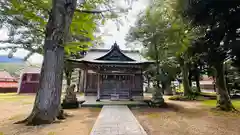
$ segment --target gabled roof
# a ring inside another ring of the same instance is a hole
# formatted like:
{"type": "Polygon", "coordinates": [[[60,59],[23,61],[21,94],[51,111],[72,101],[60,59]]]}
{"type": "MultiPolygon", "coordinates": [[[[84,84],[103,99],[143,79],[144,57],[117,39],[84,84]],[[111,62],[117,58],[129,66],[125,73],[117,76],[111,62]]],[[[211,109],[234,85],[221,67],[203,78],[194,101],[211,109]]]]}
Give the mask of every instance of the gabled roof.
{"type": "Polygon", "coordinates": [[[97,63],[105,63],[112,64],[110,63],[119,64],[123,63],[130,64],[147,63],[153,63],[153,61],[150,61],[146,59],[141,55],[139,51],[133,50],[121,50],[117,44],[116,43],[111,47],[110,51],[109,49],[90,49],[84,57],[80,59],[70,59],[70,61],[84,62],[97,63]]]}
{"type": "Polygon", "coordinates": [[[99,58],[95,59],[96,60],[101,60],[105,61],[103,60],[112,61],[137,61],[127,56],[120,50],[119,46],[115,43],[107,53],[99,58]]]}
{"type": "Polygon", "coordinates": [[[0,79],[16,79],[10,75],[11,74],[6,71],[0,71],[0,79]]]}
{"type": "MultiPolygon", "coordinates": [[[[3,82],[11,82],[16,81],[16,78],[13,77],[9,74],[11,73],[7,73],[9,72],[2,70],[4,71],[0,71],[0,81],[3,82]]],[[[1,88],[1,83],[0,86],[1,88]]]]}

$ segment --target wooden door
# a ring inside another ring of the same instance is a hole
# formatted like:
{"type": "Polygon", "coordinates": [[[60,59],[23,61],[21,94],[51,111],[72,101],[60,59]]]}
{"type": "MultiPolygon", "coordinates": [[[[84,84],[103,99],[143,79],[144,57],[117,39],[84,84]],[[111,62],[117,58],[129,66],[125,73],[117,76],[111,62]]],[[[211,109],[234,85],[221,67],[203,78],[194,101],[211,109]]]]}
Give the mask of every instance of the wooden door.
{"type": "Polygon", "coordinates": [[[127,99],[129,98],[130,86],[131,82],[130,81],[130,75],[119,75],[115,78],[117,78],[116,83],[117,81],[117,87],[116,91],[117,90],[116,94],[118,94],[121,99],[127,99]]]}
{"type": "Polygon", "coordinates": [[[116,87],[116,83],[113,78],[115,76],[109,75],[101,75],[102,83],[100,87],[100,98],[105,99],[109,99],[112,93],[113,94],[114,92],[116,87]]]}
{"type": "Polygon", "coordinates": [[[131,86],[130,75],[101,75],[102,83],[100,89],[100,98],[104,99],[108,99],[111,98],[111,95],[118,95],[120,99],[127,99],[129,98],[129,94],[131,86]]]}

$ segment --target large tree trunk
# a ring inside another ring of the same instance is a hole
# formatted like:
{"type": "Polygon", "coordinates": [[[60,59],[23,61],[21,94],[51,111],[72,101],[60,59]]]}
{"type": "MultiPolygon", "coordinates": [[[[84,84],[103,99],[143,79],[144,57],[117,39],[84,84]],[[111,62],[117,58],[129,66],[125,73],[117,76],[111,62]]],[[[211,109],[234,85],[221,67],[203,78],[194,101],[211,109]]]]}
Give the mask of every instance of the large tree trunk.
{"type": "Polygon", "coordinates": [[[189,86],[192,87],[192,70],[190,68],[189,71],[188,78],[189,82],[189,86]]]}
{"type": "Polygon", "coordinates": [[[147,87],[150,88],[150,77],[147,77],[147,87]]]}
{"type": "Polygon", "coordinates": [[[41,71],[41,75],[40,86],[37,92],[34,105],[32,112],[28,118],[27,124],[31,124],[35,125],[42,124],[48,124],[53,122],[58,115],[58,114],[60,110],[61,94],[62,80],[62,73],[64,62],[64,50],[61,46],[54,51],[48,50],[47,50],[44,55],[45,58],[44,58],[43,66],[41,71]],[[45,59],[46,57],[48,60],[45,59]]]}
{"type": "Polygon", "coordinates": [[[216,71],[216,77],[217,93],[217,103],[216,107],[222,110],[229,111],[233,110],[234,108],[231,102],[231,99],[230,99],[226,85],[226,83],[224,75],[224,67],[223,62],[219,62],[214,65],[214,67],[216,71]]]}
{"type": "Polygon", "coordinates": [[[216,92],[216,77],[215,76],[211,76],[213,77],[213,82],[214,92],[216,92]]]}
{"type": "Polygon", "coordinates": [[[161,87],[160,86],[160,77],[159,79],[160,75],[160,63],[159,59],[158,48],[156,44],[154,44],[155,49],[156,53],[155,51],[156,59],[156,77],[155,79],[156,83],[154,87],[154,89],[152,95],[152,102],[158,106],[162,105],[163,103],[164,105],[163,92],[163,91],[161,87]]]}
{"type": "Polygon", "coordinates": [[[69,75],[66,79],[67,83],[67,87],[70,87],[71,83],[71,75],[69,75]]]}
{"type": "Polygon", "coordinates": [[[196,82],[197,92],[201,93],[199,92],[201,92],[200,83],[200,79],[199,81],[200,77],[200,70],[197,65],[196,63],[195,65],[194,69],[195,67],[194,72],[194,79],[196,82]]]}
{"type": "Polygon", "coordinates": [[[183,78],[182,83],[183,81],[184,92],[184,96],[186,96],[190,95],[192,91],[191,92],[191,88],[189,84],[189,80],[188,76],[189,78],[188,74],[189,72],[188,65],[185,61],[186,57],[185,59],[186,56],[184,54],[184,59],[181,59],[180,66],[181,66],[181,70],[183,78]]]}
{"type": "Polygon", "coordinates": [[[197,92],[201,92],[200,84],[199,75],[200,77],[199,72],[195,74],[194,77],[196,82],[197,92]]]}
{"type": "Polygon", "coordinates": [[[165,82],[161,82],[162,90],[164,96],[165,89],[166,85],[165,87],[165,82]]]}
{"type": "Polygon", "coordinates": [[[58,117],[61,107],[60,108],[61,96],[62,85],[64,62],[64,50],[63,46],[67,37],[72,19],[76,6],[76,0],[53,0],[52,2],[53,6],[51,11],[49,17],[48,23],[46,27],[46,33],[44,47],[44,58],[42,67],[41,72],[40,85],[36,95],[34,106],[32,111],[30,115],[27,119],[21,122],[27,122],[28,125],[50,124],[58,117]]]}
{"type": "Polygon", "coordinates": [[[164,95],[173,95],[173,92],[171,86],[171,80],[168,79],[164,84],[164,89],[163,87],[164,93],[164,95]]]}

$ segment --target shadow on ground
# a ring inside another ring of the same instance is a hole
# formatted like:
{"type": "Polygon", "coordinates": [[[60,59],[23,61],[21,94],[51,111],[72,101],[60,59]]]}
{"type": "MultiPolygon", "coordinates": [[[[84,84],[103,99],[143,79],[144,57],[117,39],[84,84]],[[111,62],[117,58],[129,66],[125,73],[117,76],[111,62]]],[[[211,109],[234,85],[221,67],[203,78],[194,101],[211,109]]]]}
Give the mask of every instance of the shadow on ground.
{"type": "Polygon", "coordinates": [[[146,107],[130,108],[143,127],[149,135],[212,135],[214,134],[223,135],[227,134],[232,135],[239,135],[240,131],[240,115],[233,115],[233,113],[224,113],[220,112],[218,113],[211,111],[210,107],[203,106],[198,102],[169,101],[167,107],[163,108],[152,108],[146,107]]]}

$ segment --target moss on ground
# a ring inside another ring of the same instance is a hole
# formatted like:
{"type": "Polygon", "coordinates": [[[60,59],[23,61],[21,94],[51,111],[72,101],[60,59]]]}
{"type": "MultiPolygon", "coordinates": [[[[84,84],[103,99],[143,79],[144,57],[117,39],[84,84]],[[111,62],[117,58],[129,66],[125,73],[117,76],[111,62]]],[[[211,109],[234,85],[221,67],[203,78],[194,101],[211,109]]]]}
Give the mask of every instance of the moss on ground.
{"type": "Polygon", "coordinates": [[[2,102],[6,102],[4,101],[9,102],[14,102],[23,101],[24,99],[24,101],[28,100],[26,101],[31,100],[32,101],[34,99],[35,95],[31,94],[28,95],[24,94],[25,95],[20,95],[16,93],[3,93],[5,94],[1,93],[0,96],[0,101],[2,102]]]}
{"type": "MultiPolygon", "coordinates": [[[[211,107],[215,107],[217,102],[216,100],[206,100],[202,101],[203,105],[205,105],[211,107]]],[[[240,100],[232,100],[232,103],[235,108],[240,109],[240,100]]]]}

